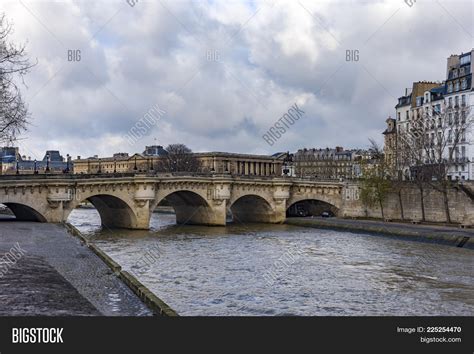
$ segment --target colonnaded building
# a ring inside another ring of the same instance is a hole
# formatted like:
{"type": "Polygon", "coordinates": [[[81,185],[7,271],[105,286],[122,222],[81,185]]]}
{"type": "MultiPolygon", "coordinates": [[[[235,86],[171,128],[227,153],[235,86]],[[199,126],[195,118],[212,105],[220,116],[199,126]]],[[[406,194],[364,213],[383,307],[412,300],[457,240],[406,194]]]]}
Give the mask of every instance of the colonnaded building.
{"type": "MultiPolygon", "coordinates": [[[[282,175],[283,171],[283,166],[287,153],[277,153],[273,155],[258,155],[220,152],[201,152],[193,154],[200,163],[198,172],[205,173],[268,176],[282,175]]],[[[130,155],[127,153],[117,153],[110,157],[100,157],[96,156],[85,158],[79,157],[73,161],[74,169],[74,173],[79,174],[114,173],[149,172],[157,170],[161,161],[167,158],[167,152],[161,145],[154,145],[146,147],[144,152],[130,155]]]]}

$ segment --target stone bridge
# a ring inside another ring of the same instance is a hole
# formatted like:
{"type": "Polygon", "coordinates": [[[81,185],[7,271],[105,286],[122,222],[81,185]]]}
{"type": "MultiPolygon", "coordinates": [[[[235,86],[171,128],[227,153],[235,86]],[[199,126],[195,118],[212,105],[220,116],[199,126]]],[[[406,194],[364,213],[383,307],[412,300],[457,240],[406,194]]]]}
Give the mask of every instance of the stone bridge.
{"type": "Polygon", "coordinates": [[[18,220],[26,220],[57,223],[66,221],[70,213],[84,201],[88,201],[94,205],[99,212],[103,226],[114,228],[148,229],[151,213],[164,199],[175,209],[177,223],[212,225],[226,225],[226,213],[231,212],[234,220],[241,222],[254,222],[279,223],[285,221],[287,209],[295,203],[305,200],[313,200],[325,203],[334,210],[338,211],[343,207],[345,183],[336,181],[312,181],[292,178],[274,177],[250,177],[223,175],[190,176],[162,175],[106,175],[45,175],[1,176],[0,181],[0,203],[10,208],[18,220]]]}

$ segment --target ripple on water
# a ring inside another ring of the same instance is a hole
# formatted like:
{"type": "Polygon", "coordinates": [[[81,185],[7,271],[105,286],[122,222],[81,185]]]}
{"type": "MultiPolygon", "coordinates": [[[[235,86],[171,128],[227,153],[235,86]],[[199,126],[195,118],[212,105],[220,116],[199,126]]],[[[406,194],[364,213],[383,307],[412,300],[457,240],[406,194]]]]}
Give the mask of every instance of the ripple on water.
{"type": "Polygon", "coordinates": [[[474,286],[472,250],[424,243],[408,242],[398,239],[343,232],[302,228],[286,225],[231,225],[226,227],[174,226],[174,215],[153,214],[150,231],[113,231],[100,229],[100,219],[94,209],[75,210],[70,221],[84,233],[90,235],[94,242],[126,269],[134,269],[140,280],[179,313],[185,315],[377,315],[474,315],[473,291],[474,286]],[[160,255],[145,267],[137,261],[156,247],[160,255]]]}

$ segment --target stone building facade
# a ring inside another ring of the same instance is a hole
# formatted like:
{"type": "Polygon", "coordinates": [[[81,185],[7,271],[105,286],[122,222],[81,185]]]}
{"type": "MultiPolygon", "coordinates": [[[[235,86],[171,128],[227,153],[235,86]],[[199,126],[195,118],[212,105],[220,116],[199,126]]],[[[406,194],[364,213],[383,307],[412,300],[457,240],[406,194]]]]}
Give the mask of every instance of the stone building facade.
{"type": "Polygon", "coordinates": [[[298,150],[293,156],[293,163],[295,170],[295,175],[298,177],[309,177],[318,179],[345,179],[354,177],[354,151],[350,150],[345,150],[341,147],[332,148],[318,149],[314,148],[308,149],[306,148],[298,150]]]}
{"type": "MultiPolygon", "coordinates": [[[[221,174],[244,175],[269,176],[282,175],[283,158],[274,156],[243,154],[219,152],[203,152],[193,154],[200,162],[200,166],[199,173],[212,173],[221,174]]],[[[130,156],[126,153],[121,153],[115,154],[111,157],[100,158],[96,156],[90,158],[82,159],[79,157],[74,162],[74,173],[82,174],[113,173],[153,172],[157,170],[161,160],[166,158],[166,151],[161,148],[146,147],[144,154],[135,154],[130,156]],[[158,152],[151,154],[147,152],[152,151],[158,152]]]]}
{"type": "Polygon", "coordinates": [[[397,167],[396,169],[397,163],[397,139],[396,120],[390,117],[386,119],[387,129],[383,132],[384,138],[384,157],[386,165],[390,171],[396,173],[397,167]]]}
{"type": "Polygon", "coordinates": [[[238,175],[278,176],[282,174],[282,169],[283,161],[281,157],[265,155],[257,155],[217,152],[211,152],[207,153],[195,153],[195,155],[201,162],[201,172],[228,173],[238,175]]]}
{"type": "Polygon", "coordinates": [[[47,150],[42,160],[37,160],[20,154],[20,151],[18,147],[2,147],[0,150],[0,175],[24,174],[55,173],[65,173],[72,172],[73,166],[69,155],[65,158],[56,150],[47,150]]]}
{"type": "MultiPolygon", "coordinates": [[[[448,171],[448,178],[455,180],[474,180],[474,134],[472,124],[473,119],[472,104],[474,100],[474,91],[472,79],[474,49],[458,55],[452,55],[447,59],[446,78],[443,83],[423,81],[413,83],[412,88],[405,91],[405,95],[400,97],[396,106],[396,131],[398,146],[406,134],[411,131],[420,120],[430,128],[423,132],[426,137],[423,137],[432,148],[428,151],[422,151],[425,156],[423,164],[428,165],[433,162],[433,157],[436,153],[436,142],[443,139],[446,134],[446,146],[442,152],[448,171]],[[458,130],[461,134],[460,142],[456,142],[450,137],[457,135],[458,130]],[[442,138],[438,139],[438,134],[442,134],[442,138]]],[[[405,158],[402,152],[397,149],[396,167],[398,174],[409,180],[413,171],[427,166],[413,166],[405,158]]],[[[385,149],[390,150],[391,146],[385,149]]]]}

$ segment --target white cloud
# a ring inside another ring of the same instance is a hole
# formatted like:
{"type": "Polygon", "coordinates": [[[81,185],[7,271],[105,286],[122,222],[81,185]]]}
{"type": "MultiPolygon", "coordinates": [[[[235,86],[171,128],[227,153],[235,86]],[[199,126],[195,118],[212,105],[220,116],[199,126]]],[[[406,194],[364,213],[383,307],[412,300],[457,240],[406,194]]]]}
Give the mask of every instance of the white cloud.
{"type": "Polygon", "coordinates": [[[410,8],[402,1],[355,2],[351,1],[240,1],[139,1],[133,8],[124,1],[70,1],[65,2],[23,1],[27,8],[16,2],[8,2],[3,10],[15,25],[14,41],[25,42],[32,58],[38,58],[38,64],[26,78],[28,88],[23,90],[33,117],[32,125],[22,142],[26,155],[42,156],[45,150],[56,148],[72,155],[108,155],[128,148],[131,152],[142,151],[145,144],[183,142],[196,151],[211,150],[264,153],[308,147],[319,147],[341,145],[345,147],[366,146],[368,136],[380,139],[386,117],[394,112],[395,99],[415,80],[443,80],[446,59],[450,54],[468,50],[472,47],[472,38],[465,31],[470,29],[472,4],[468,1],[442,2],[449,14],[434,1],[418,2],[410,8]],[[128,147],[122,136],[156,103],[166,112],[153,130],[133,147],[128,147]],[[271,148],[261,137],[297,100],[306,114],[271,148]],[[345,62],[346,50],[360,50],[360,62],[345,62]],[[67,62],[67,50],[81,50],[81,62],[67,62]]]}

